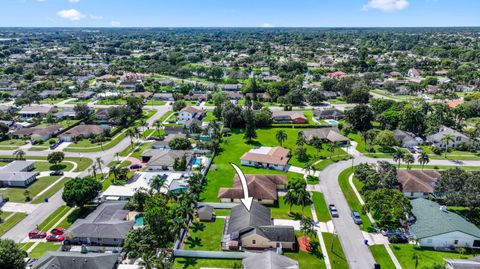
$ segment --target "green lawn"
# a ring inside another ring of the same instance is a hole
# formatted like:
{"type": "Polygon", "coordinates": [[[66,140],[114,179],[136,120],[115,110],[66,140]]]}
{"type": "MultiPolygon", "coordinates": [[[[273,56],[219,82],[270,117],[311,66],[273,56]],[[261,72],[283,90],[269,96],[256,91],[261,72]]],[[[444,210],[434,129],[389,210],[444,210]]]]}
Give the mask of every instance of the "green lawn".
{"type": "Polygon", "coordinates": [[[41,99],[40,104],[49,104],[54,105],[63,101],[67,99],[64,98],[47,98],[42,100],[41,99]]]}
{"type": "Polygon", "coordinates": [[[419,257],[418,261],[418,265],[416,268],[420,268],[427,267],[429,268],[435,264],[444,264],[443,258],[464,259],[473,257],[478,255],[479,251],[475,254],[466,254],[462,255],[458,253],[454,252],[445,252],[435,251],[431,248],[423,248],[419,247],[409,244],[405,244],[401,245],[400,244],[396,245],[392,245],[391,247],[396,257],[399,261],[403,268],[415,268],[415,261],[412,257],[413,257],[414,253],[419,257]]]}
{"type": "Polygon", "coordinates": [[[167,118],[171,117],[169,116],[175,113],[172,111],[167,111],[166,113],[162,115],[158,121],[160,121],[162,124],[167,118]]]}
{"type": "Polygon", "coordinates": [[[4,140],[0,141],[0,147],[6,146],[10,146],[15,147],[21,146],[26,144],[26,140],[18,139],[6,139],[8,140],[4,140]]]}
{"type": "Polygon", "coordinates": [[[209,111],[206,114],[205,119],[204,117],[202,121],[205,122],[216,121],[217,119],[213,114],[213,112],[209,111]]]}
{"type": "MultiPolygon", "coordinates": [[[[302,214],[302,208],[303,207],[294,205],[291,210],[292,214],[289,214],[290,210],[290,206],[285,204],[284,201],[283,197],[280,196],[277,203],[274,205],[266,205],[271,209],[272,217],[272,218],[281,219],[298,219],[302,214]]],[[[304,215],[307,217],[312,218],[311,210],[309,206],[304,207],[304,215]]]]}
{"type": "Polygon", "coordinates": [[[315,209],[316,214],[319,222],[326,222],[330,220],[331,220],[331,216],[324,198],[323,194],[319,192],[313,192],[313,193],[312,197],[315,209]]]}
{"type": "Polygon", "coordinates": [[[338,179],[339,180],[339,184],[350,208],[359,212],[361,216],[363,223],[361,226],[362,230],[367,231],[373,231],[374,229],[367,215],[363,213],[362,206],[354,192],[349,183],[349,176],[352,174],[353,170],[351,167],[341,172],[338,179]]]}
{"type": "Polygon", "coordinates": [[[144,104],[147,106],[162,106],[166,104],[166,101],[156,100],[152,98],[153,99],[151,99],[144,104]]]}
{"type": "Polygon", "coordinates": [[[86,104],[91,102],[91,99],[87,99],[83,100],[75,99],[77,100],[74,100],[66,102],[66,104],[86,104]]]}
{"type": "Polygon", "coordinates": [[[316,170],[317,171],[321,171],[323,170],[330,165],[336,162],[344,160],[347,160],[351,158],[349,155],[342,155],[344,156],[339,156],[322,160],[316,164],[314,166],[316,170]]]}
{"type": "MultiPolygon", "coordinates": [[[[147,149],[151,148],[152,143],[146,142],[148,143],[144,143],[139,147],[135,149],[135,147],[133,147],[134,150],[131,156],[136,158],[140,158],[142,153],[147,149]]],[[[132,152],[132,146],[129,146],[119,153],[119,156],[124,157],[125,157],[132,152]]]]}
{"type": "Polygon", "coordinates": [[[230,216],[231,214],[231,210],[229,209],[215,209],[214,212],[216,216],[230,216]]]}
{"type": "Polygon", "coordinates": [[[21,213],[13,213],[15,214],[8,219],[9,220],[3,221],[0,225],[0,236],[2,235],[12,228],[20,222],[26,217],[27,217],[27,214],[21,213]]]}
{"type": "MultiPolygon", "coordinates": [[[[79,122],[79,120],[62,120],[62,121],[54,123],[55,124],[59,125],[64,129],[69,127],[79,122]]],[[[40,124],[36,127],[46,127],[52,124],[53,123],[43,123],[41,124],[40,124]]]]}
{"type": "Polygon", "coordinates": [[[35,164],[35,170],[33,171],[41,172],[58,170],[65,171],[69,171],[73,168],[73,164],[68,162],[63,162],[57,165],[54,165],[48,162],[44,161],[36,161],[35,164]]]}
{"type": "Polygon", "coordinates": [[[108,150],[116,145],[127,136],[127,131],[123,130],[119,133],[109,141],[101,143],[91,143],[91,141],[87,139],[83,139],[74,143],[67,147],[64,151],[75,152],[96,152],[104,150],[108,150]]]}
{"type": "Polygon", "coordinates": [[[242,264],[241,260],[218,259],[212,259],[192,258],[175,258],[173,269],[188,269],[211,268],[241,268],[242,264]]]}
{"type": "MultiPolygon", "coordinates": [[[[300,250],[296,251],[298,252],[285,252],[284,255],[290,258],[298,261],[300,269],[321,269],[326,268],[326,266],[323,257],[323,253],[319,258],[318,254],[307,252],[300,250]]],[[[298,232],[296,233],[297,237],[303,236],[302,232],[298,232]]]]}
{"type": "Polygon", "coordinates": [[[369,247],[376,262],[376,263],[380,264],[382,269],[396,269],[395,265],[391,259],[384,245],[373,245],[369,247]]]}
{"type": "Polygon", "coordinates": [[[65,183],[72,179],[73,178],[65,177],[63,179],[43,193],[38,197],[31,201],[31,203],[35,204],[42,203],[44,202],[45,198],[48,198],[52,196],[56,193],[62,188],[64,187],[65,183]]]}
{"type": "Polygon", "coordinates": [[[32,251],[29,255],[30,258],[34,258],[38,259],[42,257],[47,251],[56,251],[61,248],[61,243],[45,242],[41,242],[43,243],[39,243],[32,251]]]}
{"type": "Polygon", "coordinates": [[[185,250],[197,250],[220,251],[220,247],[224,225],[224,219],[218,218],[213,222],[196,222],[190,227],[189,232],[189,236],[185,243],[185,250]]]}
{"type": "Polygon", "coordinates": [[[32,246],[33,246],[34,242],[31,242],[27,243],[21,243],[17,244],[20,249],[26,251],[32,246]]]}
{"type": "Polygon", "coordinates": [[[338,238],[338,236],[334,236],[333,234],[329,233],[322,233],[325,243],[332,268],[337,269],[347,269],[349,268],[348,263],[345,257],[342,247],[338,238]]]}
{"type": "MultiPolygon", "coordinates": [[[[77,164],[77,168],[72,172],[81,172],[88,168],[93,162],[91,159],[83,157],[67,157],[63,160],[65,161],[69,161],[76,162],[77,164]]],[[[28,160],[47,160],[47,156],[26,156],[27,161],[28,160]]],[[[15,159],[15,156],[10,155],[2,155],[0,158],[11,159],[15,159]]]]}
{"type": "Polygon", "coordinates": [[[55,228],[54,225],[69,211],[71,207],[64,205],[63,205],[58,208],[48,217],[40,224],[38,226],[39,229],[43,231],[49,232],[51,229],[55,228]]]}
{"type": "Polygon", "coordinates": [[[96,208],[95,206],[85,206],[83,209],[77,208],[74,209],[62,222],[58,225],[59,227],[68,228],[79,218],[84,218],[96,208]]]}
{"type": "Polygon", "coordinates": [[[46,177],[39,177],[36,181],[26,188],[16,188],[10,187],[0,190],[0,192],[4,197],[8,197],[10,202],[21,202],[19,203],[25,202],[25,197],[24,192],[28,189],[30,198],[32,198],[39,193],[55,182],[55,181],[61,177],[57,177],[59,176],[53,177],[50,176],[46,177]]]}
{"type": "Polygon", "coordinates": [[[126,104],[126,100],[122,98],[118,98],[120,99],[103,99],[99,100],[94,104],[101,105],[124,105],[126,104]]]}

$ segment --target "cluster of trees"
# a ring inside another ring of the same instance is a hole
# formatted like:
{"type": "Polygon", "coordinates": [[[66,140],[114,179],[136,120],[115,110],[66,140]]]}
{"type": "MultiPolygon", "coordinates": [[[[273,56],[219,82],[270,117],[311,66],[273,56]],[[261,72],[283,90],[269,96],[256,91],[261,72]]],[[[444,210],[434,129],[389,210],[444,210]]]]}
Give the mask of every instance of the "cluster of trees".
{"type": "Polygon", "coordinates": [[[304,211],[305,207],[310,205],[313,202],[310,193],[306,189],[306,181],[302,178],[294,178],[289,180],[287,187],[287,192],[285,196],[284,195],[284,200],[285,204],[289,205],[290,209],[290,214],[292,210],[292,206],[296,205],[302,207],[302,215],[304,215],[304,211]]]}
{"type": "Polygon", "coordinates": [[[375,165],[363,163],[355,167],[355,177],[364,184],[364,185],[360,191],[365,196],[365,203],[364,210],[370,211],[380,228],[389,229],[395,229],[401,226],[400,221],[405,220],[405,216],[411,212],[411,205],[408,199],[398,189],[397,177],[397,172],[395,167],[387,162],[380,161],[375,165]]]}
{"type": "Polygon", "coordinates": [[[480,207],[480,190],[480,172],[476,171],[466,171],[457,167],[441,171],[441,177],[437,180],[435,192],[445,196],[445,202],[449,205],[467,207],[474,210],[478,210],[480,207]]]}

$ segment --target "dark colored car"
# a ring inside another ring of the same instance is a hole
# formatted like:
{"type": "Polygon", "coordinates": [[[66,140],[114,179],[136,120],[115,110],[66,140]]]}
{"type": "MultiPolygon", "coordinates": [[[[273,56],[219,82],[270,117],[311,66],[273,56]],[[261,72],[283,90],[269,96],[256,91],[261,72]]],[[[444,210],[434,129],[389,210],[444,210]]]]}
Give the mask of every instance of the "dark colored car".
{"type": "Polygon", "coordinates": [[[55,228],[51,230],[51,234],[58,235],[63,235],[65,233],[65,229],[61,227],[57,227],[59,228],[55,228]]]}
{"type": "Polygon", "coordinates": [[[133,164],[129,167],[131,170],[136,169],[140,169],[143,167],[139,164],[133,164]]]}
{"type": "Polygon", "coordinates": [[[62,235],[50,234],[52,235],[49,235],[46,239],[47,241],[52,242],[61,242],[65,240],[65,237],[62,235]]]}
{"type": "Polygon", "coordinates": [[[360,215],[359,212],[358,212],[354,210],[353,209],[351,215],[354,222],[354,223],[359,225],[362,224],[362,220],[360,215]]]}
{"type": "Polygon", "coordinates": [[[50,171],[50,176],[63,176],[64,174],[64,172],[62,171],[52,171],[51,173],[50,171]]]}
{"type": "Polygon", "coordinates": [[[400,236],[404,234],[401,230],[384,230],[383,232],[382,230],[382,235],[389,237],[393,235],[400,236]]]}
{"type": "Polygon", "coordinates": [[[403,244],[409,243],[408,237],[403,234],[401,235],[392,235],[388,237],[388,240],[390,243],[403,244]]]}
{"type": "Polygon", "coordinates": [[[329,210],[332,217],[339,217],[338,211],[336,207],[334,206],[336,205],[330,204],[329,205],[329,210]]]}
{"type": "Polygon", "coordinates": [[[45,238],[47,236],[46,232],[37,230],[33,230],[28,233],[28,237],[31,239],[38,239],[45,238]]]}

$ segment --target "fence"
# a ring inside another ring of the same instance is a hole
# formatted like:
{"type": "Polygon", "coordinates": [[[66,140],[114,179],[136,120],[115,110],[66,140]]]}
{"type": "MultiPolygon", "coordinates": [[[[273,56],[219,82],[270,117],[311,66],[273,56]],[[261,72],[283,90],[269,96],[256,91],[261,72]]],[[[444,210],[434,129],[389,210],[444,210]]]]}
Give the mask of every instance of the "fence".
{"type": "Polygon", "coordinates": [[[246,252],[233,252],[211,251],[201,251],[185,250],[181,250],[175,249],[173,252],[174,257],[184,257],[199,258],[222,259],[241,259],[246,258],[257,255],[256,253],[246,252]]]}

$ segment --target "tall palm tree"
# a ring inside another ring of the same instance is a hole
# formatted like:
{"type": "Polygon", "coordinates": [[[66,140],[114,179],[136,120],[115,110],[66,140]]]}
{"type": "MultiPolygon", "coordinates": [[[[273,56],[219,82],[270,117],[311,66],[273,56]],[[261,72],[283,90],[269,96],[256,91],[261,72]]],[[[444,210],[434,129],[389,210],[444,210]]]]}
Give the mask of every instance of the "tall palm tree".
{"type": "Polygon", "coordinates": [[[337,146],[333,143],[328,143],[327,147],[327,151],[330,152],[330,156],[329,158],[331,159],[336,147],[337,146]]]}
{"type": "Polygon", "coordinates": [[[404,152],[400,150],[397,149],[393,154],[393,160],[394,162],[398,162],[398,167],[400,167],[401,161],[402,161],[404,156],[404,152]]]}
{"type": "Polygon", "coordinates": [[[88,172],[92,172],[95,179],[97,179],[97,172],[96,174],[97,168],[95,164],[90,168],[89,168],[88,172]]]}
{"type": "Polygon", "coordinates": [[[281,146],[283,146],[283,142],[285,142],[286,141],[288,137],[286,132],[284,130],[281,130],[277,131],[275,136],[276,138],[276,139],[280,145],[281,146]]]}
{"type": "Polygon", "coordinates": [[[131,143],[131,146],[133,150],[134,143],[133,138],[135,137],[135,133],[132,129],[128,129],[128,135],[130,139],[131,143]]]}
{"type": "Polygon", "coordinates": [[[289,189],[285,195],[284,198],[284,203],[288,205],[289,205],[289,212],[292,212],[292,207],[295,203],[296,204],[297,199],[296,197],[296,193],[293,189],[289,189]]]}
{"type": "Polygon", "coordinates": [[[150,187],[151,189],[157,191],[158,193],[165,183],[165,178],[161,176],[157,176],[153,178],[150,183],[150,187]]]}
{"type": "Polygon", "coordinates": [[[413,155],[409,153],[408,154],[404,154],[403,159],[403,160],[407,165],[407,169],[410,169],[410,164],[414,163],[415,159],[413,155]]]}
{"type": "Polygon", "coordinates": [[[100,158],[102,157],[96,157],[96,162],[98,166],[100,173],[103,173],[102,166],[103,163],[104,165],[104,161],[100,158]]]}
{"type": "Polygon", "coordinates": [[[157,121],[154,123],[157,135],[157,137],[160,137],[160,128],[162,124],[160,121],[157,121]]]}
{"type": "Polygon", "coordinates": [[[425,164],[429,163],[430,160],[428,154],[427,154],[424,152],[423,152],[417,157],[417,161],[422,165],[422,171],[424,167],[425,165],[425,164]]]}
{"type": "Polygon", "coordinates": [[[304,134],[303,131],[300,131],[297,136],[296,145],[301,147],[302,146],[306,143],[306,139],[304,134]]]}
{"type": "Polygon", "coordinates": [[[20,149],[18,149],[14,151],[13,154],[16,158],[17,159],[23,159],[26,154],[24,150],[20,149]]]}
{"type": "Polygon", "coordinates": [[[444,141],[446,145],[445,150],[445,159],[447,156],[449,145],[450,142],[454,142],[454,136],[451,134],[444,134],[441,140],[443,143],[444,141]]]}
{"type": "Polygon", "coordinates": [[[115,185],[118,178],[119,171],[119,167],[115,166],[109,169],[111,170],[109,172],[112,176],[113,174],[112,183],[114,185],[115,185]]]}
{"type": "Polygon", "coordinates": [[[296,191],[296,204],[302,206],[302,215],[304,215],[304,210],[305,206],[310,205],[312,202],[311,195],[307,190],[303,189],[300,189],[296,191]]]}

